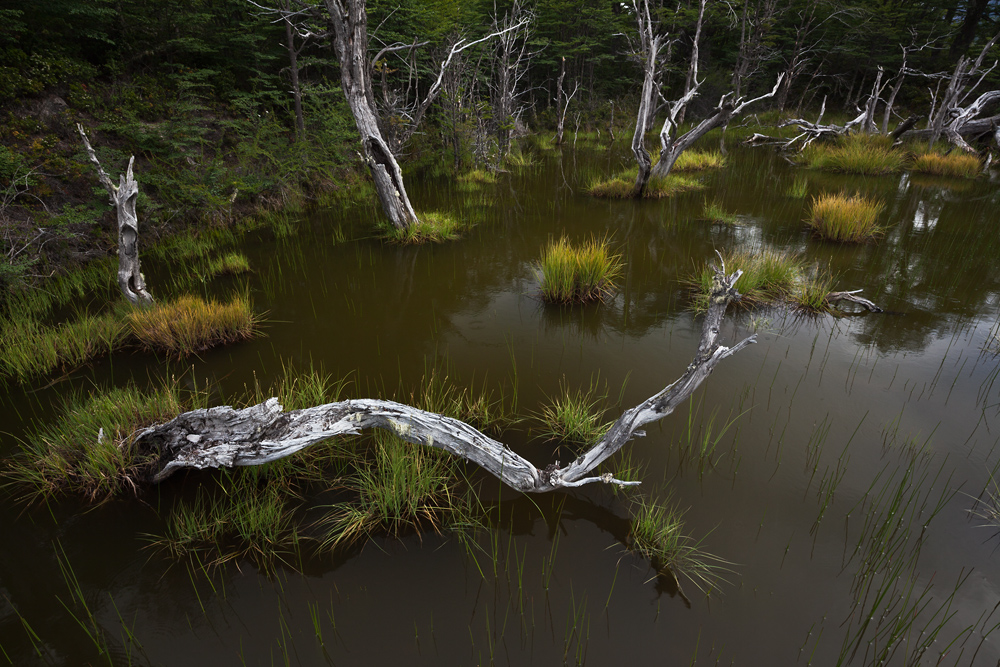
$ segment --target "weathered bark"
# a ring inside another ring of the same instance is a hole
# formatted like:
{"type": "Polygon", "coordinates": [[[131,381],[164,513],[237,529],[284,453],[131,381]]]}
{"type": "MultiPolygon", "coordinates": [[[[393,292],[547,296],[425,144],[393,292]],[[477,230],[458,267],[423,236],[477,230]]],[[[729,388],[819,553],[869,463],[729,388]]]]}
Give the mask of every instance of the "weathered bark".
{"type": "Polygon", "coordinates": [[[631,194],[635,198],[642,197],[649,179],[652,166],[652,161],[644,143],[644,134],[651,128],[656,112],[656,100],[659,86],[658,75],[658,63],[659,53],[667,37],[657,33],[655,24],[649,10],[648,0],[644,0],[641,4],[637,0],[633,0],[633,8],[636,14],[640,44],[638,53],[644,68],[643,84],[631,148],[637,162],[638,170],[636,181],[631,194]]]}
{"type": "Polygon", "coordinates": [[[563,87],[565,75],[565,57],[562,57],[560,73],[557,83],[557,131],[554,141],[555,146],[563,144],[563,138],[566,115],[568,111],[569,104],[580,88],[580,83],[578,79],[575,81],[575,85],[572,92],[567,93],[563,87]]]}
{"type": "MultiPolygon", "coordinates": [[[[691,59],[685,82],[685,95],[693,89],[698,87],[699,83],[697,78],[699,63],[699,50],[703,21],[706,4],[706,0],[700,0],[699,7],[699,13],[696,25],[696,29],[693,41],[691,59]]],[[[683,124],[687,108],[687,104],[680,109],[677,118],[677,124],[683,124]]]]}
{"type": "MultiPolygon", "coordinates": [[[[296,46],[297,31],[293,27],[291,20],[286,16],[284,21],[286,37],[286,48],[289,58],[289,67],[287,68],[292,89],[296,128],[296,141],[304,136],[304,117],[302,99],[302,95],[299,78],[300,70],[298,59],[309,38],[301,38],[300,44],[296,46]]],[[[286,12],[290,11],[287,1],[283,5],[282,9],[286,12]]]]}
{"type": "Polygon", "coordinates": [[[702,324],[701,338],[693,360],[681,377],[639,405],[626,411],[594,447],[563,468],[558,461],[540,469],[504,445],[461,421],[391,401],[370,399],[348,400],[284,413],[276,398],[240,411],[226,406],[187,412],[164,424],[143,429],[132,442],[136,451],[157,455],[157,468],[150,478],[157,483],[179,469],[258,465],[272,461],[333,437],[355,434],[366,428],[379,428],[391,431],[410,443],[440,448],[479,465],[516,491],[535,493],[599,482],[623,485],[639,483],[617,480],[608,473],[599,476],[591,475],[595,468],[635,437],[645,435],[641,428],[670,414],[698,388],[720,361],[757,341],[753,335],[728,348],[716,342],[727,305],[740,296],[734,286],[742,271],[726,275],[724,263],[715,273],[708,312],[702,324]]]}
{"type": "Polygon", "coordinates": [[[975,61],[967,57],[960,58],[948,82],[948,86],[939,104],[933,107],[929,116],[928,127],[930,131],[929,144],[930,149],[943,134],[963,150],[974,152],[968,144],[961,140],[963,133],[961,127],[983,111],[984,107],[998,95],[1000,91],[994,91],[984,94],[969,107],[963,110],[960,106],[998,63],[984,71],[981,69],[986,55],[1000,37],[999,32],[983,48],[975,61]],[[979,80],[969,89],[969,85],[977,75],[979,80]]]}
{"type": "Polygon", "coordinates": [[[884,311],[871,301],[857,295],[863,290],[859,290],[831,292],[826,296],[826,301],[830,304],[841,301],[847,301],[861,305],[871,312],[880,313],[884,311]]]}
{"type": "Polygon", "coordinates": [[[76,124],[90,160],[96,167],[101,184],[108,193],[111,203],[116,209],[118,228],[118,253],[119,259],[118,280],[119,286],[127,300],[136,305],[153,303],[153,298],[147,291],[143,276],[140,269],[138,246],[138,222],[136,210],[136,202],[138,194],[138,184],[133,175],[134,156],[130,157],[126,174],[121,175],[117,187],[111,180],[103,169],[91,145],[81,124],[76,124]]]}

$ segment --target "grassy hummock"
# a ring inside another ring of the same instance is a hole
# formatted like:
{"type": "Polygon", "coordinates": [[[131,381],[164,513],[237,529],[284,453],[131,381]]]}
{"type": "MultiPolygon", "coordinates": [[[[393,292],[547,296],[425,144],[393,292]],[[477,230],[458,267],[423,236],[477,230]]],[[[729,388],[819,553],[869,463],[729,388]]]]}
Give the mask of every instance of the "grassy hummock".
{"type": "MultiPolygon", "coordinates": [[[[622,199],[631,198],[637,175],[637,168],[620,173],[609,179],[592,182],[587,188],[587,192],[597,198],[622,199]]],[[[662,178],[651,177],[644,191],[643,198],[665,198],[684,192],[701,189],[706,186],[693,178],[672,174],[662,178]]]]}
{"type": "Polygon", "coordinates": [[[611,422],[603,422],[601,418],[605,411],[599,407],[605,397],[593,382],[587,390],[579,389],[573,392],[566,383],[561,383],[560,392],[545,404],[538,416],[543,425],[542,435],[550,439],[587,445],[593,445],[602,437],[611,425],[611,422]]]}
{"type": "MultiPolygon", "coordinates": [[[[744,272],[735,285],[742,296],[741,303],[748,307],[777,300],[783,300],[789,295],[802,273],[802,259],[796,255],[771,249],[750,248],[724,253],[723,256],[727,273],[731,273],[739,269],[744,272]]],[[[698,311],[708,310],[714,274],[713,268],[707,264],[689,281],[694,289],[694,308],[698,311]]]]}
{"type": "Polygon", "coordinates": [[[736,215],[725,210],[720,202],[714,199],[711,202],[706,199],[704,203],[704,207],[702,217],[707,220],[731,225],[736,223],[739,219],[736,215]]]}
{"type": "Polygon", "coordinates": [[[850,196],[843,194],[831,194],[827,193],[814,197],[808,222],[818,235],[829,240],[843,242],[865,242],[882,234],[883,229],[878,223],[878,218],[884,207],[882,202],[858,194],[850,196]]]}
{"type": "Polygon", "coordinates": [[[3,335],[0,344],[0,376],[12,376],[23,382],[33,377],[46,374],[60,368],[76,368],[121,346],[126,338],[126,331],[119,312],[113,311],[99,315],[81,314],[77,319],[52,327],[48,327],[29,315],[21,314],[13,319],[0,322],[0,329],[3,335]]]}
{"type": "Polygon", "coordinates": [[[891,138],[878,135],[853,134],[842,137],[832,144],[811,144],[801,153],[809,167],[822,170],[864,175],[885,175],[902,171],[906,163],[907,155],[905,151],[893,147],[891,138]]]}
{"type": "Polygon", "coordinates": [[[726,162],[725,156],[719,151],[710,151],[686,150],[676,159],[671,171],[687,172],[721,168],[725,166],[726,162]]]}
{"type": "Polygon", "coordinates": [[[610,295],[622,268],[620,256],[611,254],[608,239],[597,240],[593,238],[582,245],[572,245],[566,237],[562,237],[557,241],[552,241],[543,251],[538,266],[543,300],[556,303],[576,303],[602,300],[610,295]]]}
{"type": "Polygon", "coordinates": [[[127,319],[132,333],[143,348],[175,355],[182,356],[205,350],[216,345],[250,339],[259,320],[246,296],[237,296],[227,304],[192,296],[182,296],[173,301],[158,303],[150,308],[130,312],[127,319]]]}
{"type": "Polygon", "coordinates": [[[425,212],[419,214],[418,221],[400,229],[386,223],[382,228],[384,238],[393,243],[412,245],[427,243],[441,243],[459,238],[463,225],[452,214],[444,212],[425,212]]]}
{"type": "Polygon", "coordinates": [[[977,156],[961,153],[954,153],[946,155],[935,153],[923,153],[915,157],[910,168],[915,172],[947,177],[972,179],[977,178],[982,171],[982,163],[977,156]]]}

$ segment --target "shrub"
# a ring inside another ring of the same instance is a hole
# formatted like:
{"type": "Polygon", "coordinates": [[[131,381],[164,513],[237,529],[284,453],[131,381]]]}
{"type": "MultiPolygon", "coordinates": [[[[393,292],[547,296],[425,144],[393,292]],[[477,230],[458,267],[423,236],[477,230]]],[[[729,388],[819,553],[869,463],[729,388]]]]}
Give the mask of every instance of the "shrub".
{"type": "Polygon", "coordinates": [[[881,234],[883,230],[878,224],[878,217],[885,205],[881,202],[859,195],[847,196],[843,194],[823,194],[814,198],[808,223],[821,237],[834,241],[847,242],[861,242],[869,240],[881,234]]]}
{"type": "Polygon", "coordinates": [[[580,246],[573,246],[564,236],[557,241],[551,242],[543,251],[538,267],[543,299],[550,302],[561,303],[584,302],[602,299],[610,295],[622,267],[620,256],[610,254],[608,239],[597,240],[593,239],[580,246]]]}

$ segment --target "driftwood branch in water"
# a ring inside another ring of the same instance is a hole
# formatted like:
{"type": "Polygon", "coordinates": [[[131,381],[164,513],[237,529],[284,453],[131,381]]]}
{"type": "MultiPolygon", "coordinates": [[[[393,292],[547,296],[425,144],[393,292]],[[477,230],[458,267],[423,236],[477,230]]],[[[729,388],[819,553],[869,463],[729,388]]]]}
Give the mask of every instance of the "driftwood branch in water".
{"type": "Polygon", "coordinates": [[[356,434],[369,427],[389,430],[410,443],[437,447],[476,463],[514,489],[524,492],[543,492],[595,482],[636,484],[615,479],[609,474],[591,476],[594,469],[635,437],[645,435],[641,428],[670,414],[698,388],[720,361],[757,341],[753,335],[728,348],[716,342],[727,304],[740,296],[734,286],[742,271],[726,275],[724,263],[715,270],[710,306],[703,323],[700,341],[694,358],[681,377],[642,403],[626,411],[594,447],[563,468],[558,461],[541,470],[503,444],[458,420],[388,400],[366,399],[349,400],[286,412],[275,398],[241,410],[225,406],[186,412],[169,422],[142,430],[133,442],[138,451],[158,455],[158,466],[151,479],[158,483],[178,469],[258,465],[282,458],[309,446],[337,436],[356,434]]]}
{"type": "Polygon", "coordinates": [[[118,278],[119,286],[126,298],[134,305],[153,303],[153,299],[146,289],[144,278],[141,273],[138,249],[138,220],[136,210],[136,202],[138,194],[138,184],[133,175],[134,156],[130,157],[126,174],[121,175],[117,187],[112,181],[102,167],[82,125],[76,125],[90,160],[96,167],[99,179],[109,196],[110,202],[116,209],[118,226],[118,249],[119,263],[118,278]]]}
{"type": "Polygon", "coordinates": [[[863,290],[859,289],[858,290],[830,292],[826,298],[828,303],[832,303],[840,301],[847,301],[861,305],[871,312],[880,313],[884,311],[871,301],[857,295],[863,290]]]}

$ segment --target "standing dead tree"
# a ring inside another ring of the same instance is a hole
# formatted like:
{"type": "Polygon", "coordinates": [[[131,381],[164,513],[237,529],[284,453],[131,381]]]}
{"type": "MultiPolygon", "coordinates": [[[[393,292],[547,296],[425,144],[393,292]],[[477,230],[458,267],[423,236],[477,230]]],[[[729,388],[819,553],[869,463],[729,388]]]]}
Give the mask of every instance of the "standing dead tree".
{"type": "Polygon", "coordinates": [[[738,20],[740,27],[740,40],[737,60],[732,79],[732,87],[736,98],[740,97],[747,80],[760,70],[772,56],[775,50],[768,43],[767,36],[778,13],[779,0],[743,0],[741,15],[738,20]]]}
{"type": "Polygon", "coordinates": [[[138,220],[136,210],[136,202],[138,194],[138,184],[133,175],[134,155],[130,157],[126,173],[119,178],[119,185],[115,185],[103,169],[92,146],[89,141],[82,125],[76,125],[90,160],[95,166],[101,183],[109,195],[110,203],[115,207],[118,227],[118,253],[119,259],[118,280],[119,286],[127,300],[136,305],[149,304],[153,303],[153,298],[147,291],[143,276],[140,270],[138,247],[138,220]]]}
{"type": "Polygon", "coordinates": [[[943,133],[955,145],[970,152],[976,152],[961,138],[963,126],[982,112],[987,104],[1000,96],[1000,91],[993,91],[983,94],[971,105],[965,108],[961,107],[988,74],[997,66],[997,61],[986,70],[982,70],[983,62],[987,54],[1000,37],[999,32],[982,49],[975,61],[968,57],[960,58],[950,78],[944,95],[939,104],[932,103],[932,110],[928,120],[929,144],[931,148],[943,133]]]}
{"type": "Polygon", "coordinates": [[[612,474],[592,475],[595,469],[632,439],[644,435],[642,428],[669,415],[708,378],[718,363],[756,341],[753,335],[728,348],[717,341],[727,304],[741,297],[734,286],[742,271],[727,275],[724,264],[715,269],[710,305],[702,325],[700,341],[693,360],[681,377],[637,406],[625,411],[597,444],[568,465],[552,464],[540,469],[504,445],[459,420],[386,400],[356,399],[285,412],[275,398],[242,410],[225,406],[187,412],[166,423],[141,430],[132,443],[133,451],[156,455],[156,468],[149,477],[157,483],[179,469],[258,465],[282,458],[309,446],[337,436],[356,434],[367,428],[385,429],[414,444],[439,448],[477,464],[515,490],[535,493],[599,482],[618,484],[638,484],[613,478],[612,474]]]}
{"type": "MultiPolygon", "coordinates": [[[[565,124],[565,120],[568,110],[569,104],[580,88],[579,78],[575,80],[575,84],[572,92],[568,92],[563,86],[566,73],[566,60],[564,56],[561,59],[560,74],[558,78],[556,89],[557,115],[557,131],[553,141],[557,146],[562,144],[565,124]]],[[[613,127],[613,101],[612,103],[612,129],[613,127]]],[[[612,142],[613,140],[613,128],[612,130],[612,142]]]]}
{"type": "Polygon", "coordinates": [[[511,8],[502,18],[494,17],[492,33],[496,36],[491,70],[494,74],[490,84],[495,132],[501,160],[508,152],[521,112],[519,99],[525,91],[522,84],[534,53],[528,49],[531,27],[535,19],[534,12],[526,7],[520,0],[515,0],[511,8]]]}

